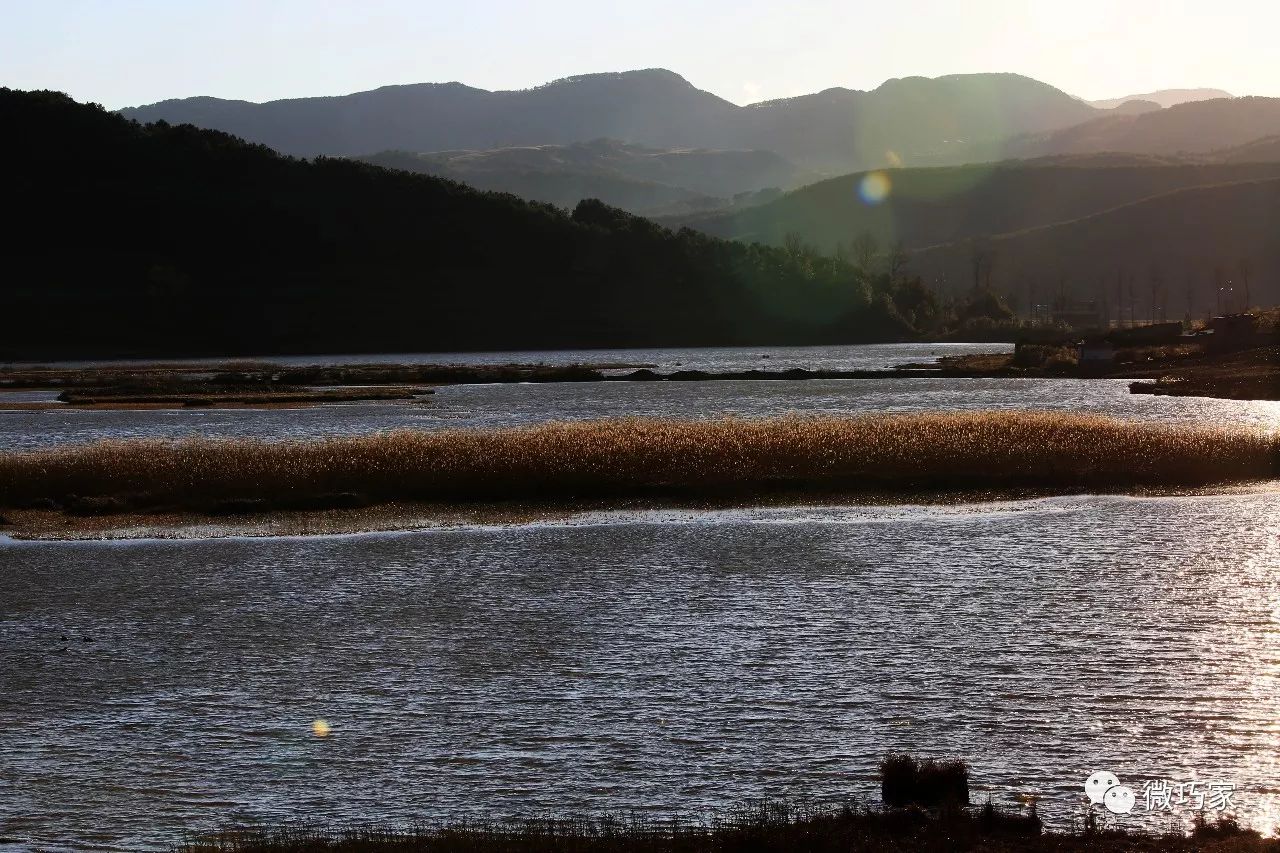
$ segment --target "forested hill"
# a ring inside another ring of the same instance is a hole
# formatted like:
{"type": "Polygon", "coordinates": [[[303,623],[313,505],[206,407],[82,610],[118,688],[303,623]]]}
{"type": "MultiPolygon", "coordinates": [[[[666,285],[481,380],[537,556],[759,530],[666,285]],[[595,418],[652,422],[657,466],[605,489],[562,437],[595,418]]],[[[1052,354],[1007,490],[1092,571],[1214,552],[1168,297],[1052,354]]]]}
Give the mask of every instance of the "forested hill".
{"type": "Polygon", "coordinates": [[[219,132],[162,124],[144,126],[57,93],[0,90],[5,180],[16,215],[4,241],[5,358],[209,354],[427,351],[608,346],[834,342],[898,338],[913,332],[853,266],[803,250],[742,245],[690,232],[674,233],[596,202],[583,202],[572,215],[506,195],[479,192],[449,181],[340,160],[291,159],[219,132]]]}

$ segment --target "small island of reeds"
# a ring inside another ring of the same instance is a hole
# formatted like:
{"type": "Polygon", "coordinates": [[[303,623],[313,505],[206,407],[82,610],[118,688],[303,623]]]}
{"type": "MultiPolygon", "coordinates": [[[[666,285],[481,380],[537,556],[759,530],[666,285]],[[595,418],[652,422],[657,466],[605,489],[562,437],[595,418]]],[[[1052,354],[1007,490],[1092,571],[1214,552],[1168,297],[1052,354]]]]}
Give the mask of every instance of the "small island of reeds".
{"type": "Polygon", "coordinates": [[[693,502],[745,505],[779,496],[1042,491],[1057,493],[1199,487],[1275,478],[1280,438],[1266,431],[1137,423],[1089,415],[1022,412],[980,412],[710,420],[614,419],[485,430],[403,431],[353,437],[279,442],[199,439],[181,441],[129,440],[0,455],[0,511],[40,510],[72,516],[170,512],[231,516],[280,511],[353,510],[384,504],[571,506],[591,501],[597,507],[693,502]]]}

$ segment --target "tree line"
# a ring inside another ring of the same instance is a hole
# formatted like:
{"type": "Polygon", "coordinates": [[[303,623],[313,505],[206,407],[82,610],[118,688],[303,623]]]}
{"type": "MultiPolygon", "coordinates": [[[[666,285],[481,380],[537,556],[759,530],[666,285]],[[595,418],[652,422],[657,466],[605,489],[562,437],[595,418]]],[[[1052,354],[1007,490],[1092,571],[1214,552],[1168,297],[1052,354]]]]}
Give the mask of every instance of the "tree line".
{"type": "Polygon", "coordinates": [[[3,358],[414,351],[651,346],[854,343],[936,336],[982,316],[998,325],[1008,308],[982,293],[960,305],[943,304],[888,253],[843,251],[828,257],[799,244],[774,247],[716,239],[687,229],[675,232],[589,199],[569,211],[428,176],[409,174],[343,159],[287,157],[220,132],[156,123],[145,126],[58,93],[2,90],[0,108],[6,130],[0,148],[16,213],[5,236],[3,295],[10,321],[0,348],[3,358]]]}

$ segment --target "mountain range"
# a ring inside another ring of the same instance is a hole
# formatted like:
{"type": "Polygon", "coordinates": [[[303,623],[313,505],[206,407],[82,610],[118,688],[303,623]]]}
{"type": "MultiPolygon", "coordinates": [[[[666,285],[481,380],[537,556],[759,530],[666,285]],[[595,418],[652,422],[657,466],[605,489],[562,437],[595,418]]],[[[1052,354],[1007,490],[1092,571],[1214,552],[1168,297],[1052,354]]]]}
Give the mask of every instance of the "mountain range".
{"type": "Polygon", "coordinates": [[[818,179],[818,174],[805,171],[773,152],[705,149],[654,149],[615,140],[601,139],[583,143],[421,153],[389,151],[358,158],[376,165],[454,179],[480,189],[511,192],[525,198],[571,208],[584,198],[595,198],[613,206],[648,215],[672,214],[753,204],[818,179]]]}
{"type": "Polygon", "coordinates": [[[1140,102],[1153,103],[1162,108],[1166,108],[1185,103],[1206,100],[1229,98],[1234,97],[1229,93],[1221,89],[1197,88],[1195,89],[1168,89],[1110,99],[1091,101],[1091,105],[1099,109],[1109,110],[1118,108],[1130,102],[1140,102]]]}
{"type": "MultiPolygon", "coordinates": [[[[598,215],[620,234],[614,247],[649,243],[662,256],[730,251],[700,247],[756,244],[750,252],[782,251],[782,255],[750,255],[751,279],[777,259],[813,258],[818,251],[852,257],[854,244],[901,248],[912,270],[943,295],[957,296],[975,283],[975,257],[985,257],[983,283],[1010,293],[1054,281],[1060,292],[1104,292],[1111,277],[1130,282],[1144,270],[1173,269],[1197,293],[1237,265],[1254,271],[1254,297],[1280,300],[1280,206],[1280,99],[1215,97],[1217,90],[1162,92],[1125,99],[1105,111],[1024,76],[996,74],[892,80],[869,92],[843,89],[740,107],[696,88],[670,71],[651,70],[575,77],[520,92],[487,92],[454,83],[391,87],[353,95],[252,104],[199,97],[122,111],[127,118],[219,128],[288,154],[336,154],[395,170],[576,209],[588,198],[658,218],[678,245],[612,213],[598,215]]],[[[341,252],[345,240],[365,247],[370,227],[400,234],[400,224],[363,225],[348,212],[326,211],[315,224],[320,235],[357,231],[319,244],[341,252]]],[[[654,314],[649,332],[616,331],[607,340],[671,340],[654,314]]],[[[514,229],[510,196],[495,197],[490,213],[514,229]]],[[[616,270],[612,280],[598,282],[617,300],[620,279],[639,285],[642,277],[616,270]]],[[[616,321],[597,304],[584,314],[599,325],[616,321]]],[[[511,298],[525,316],[541,316],[534,303],[511,298]]],[[[480,247],[480,218],[461,244],[480,247]]],[[[690,278],[671,260],[665,272],[677,283],[690,278]]],[[[371,171],[360,179],[378,185],[394,172],[371,171]]],[[[161,122],[149,134],[193,133],[161,122]]],[[[253,211],[266,200],[248,195],[236,203],[253,211]]],[[[552,287],[554,262],[533,277],[552,287]]],[[[429,201],[435,216],[448,216],[438,194],[429,201]]],[[[725,304],[712,286],[703,309],[725,304]]],[[[561,256],[574,268],[585,256],[577,249],[561,256]]],[[[569,228],[558,240],[590,245],[569,228]]],[[[755,328],[783,334],[756,313],[755,328]]],[[[543,229],[537,215],[518,228],[543,229]]],[[[470,304],[448,290],[448,305],[470,304]]],[[[469,195],[448,196],[477,210],[469,195]]],[[[382,191],[360,190],[374,200],[382,191]]]]}
{"type": "MultiPolygon", "coordinates": [[[[630,211],[652,216],[689,217],[716,211],[733,214],[820,178],[875,168],[954,165],[1122,152],[1184,162],[1250,162],[1272,158],[1264,138],[1280,136],[1280,98],[1232,98],[1219,89],[1168,90],[1089,104],[1041,82],[1010,73],[893,79],[868,92],[834,87],[811,95],[739,106],[697,88],[672,71],[651,69],[570,77],[523,91],[489,91],[454,83],[393,86],[348,95],[255,103],[196,97],[122,110],[124,116],[146,122],[160,120],[222,130],[288,154],[350,156],[381,165],[454,179],[482,189],[508,192],[568,208],[585,198],[596,198],[630,211]]],[[[848,223],[825,227],[848,232],[848,223]]]]}
{"type": "Polygon", "coordinates": [[[834,173],[945,156],[949,150],[968,153],[978,139],[993,144],[1018,134],[1041,133],[1074,125],[1106,114],[1046,84],[1015,74],[983,74],[893,79],[870,91],[834,88],[810,95],[740,106],[697,88],[672,71],[651,69],[571,77],[522,91],[486,91],[455,82],[394,86],[342,96],[280,100],[260,104],[201,96],[121,110],[124,116],[146,122],[161,120],[221,130],[287,154],[360,156],[388,150],[427,152],[573,144],[606,137],[657,149],[699,148],[769,150],[807,170],[834,173]]]}
{"type": "Polygon", "coordinates": [[[1242,146],[1264,137],[1280,134],[1280,98],[1248,97],[1187,102],[1165,109],[1137,114],[1114,114],[1101,117],[1067,128],[1016,137],[1002,148],[1003,156],[1022,158],[1049,155],[1113,152],[1171,155],[1207,154],[1219,149],[1242,146]]]}

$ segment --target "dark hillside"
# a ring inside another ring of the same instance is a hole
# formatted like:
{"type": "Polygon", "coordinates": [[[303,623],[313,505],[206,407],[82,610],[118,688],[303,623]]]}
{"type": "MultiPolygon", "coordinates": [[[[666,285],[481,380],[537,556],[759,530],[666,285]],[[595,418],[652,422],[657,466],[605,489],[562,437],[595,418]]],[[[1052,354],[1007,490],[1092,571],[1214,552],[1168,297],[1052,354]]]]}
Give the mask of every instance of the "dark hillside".
{"type": "Polygon", "coordinates": [[[1280,177],[1280,163],[1217,165],[1170,164],[1178,161],[1131,155],[1083,155],[990,165],[888,170],[892,189],[887,199],[878,205],[868,204],[858,194],[864,174],[845,176],[805,187],[767,204],[732,212],[690,216],[669,221],[674,225],[687,225],[717,237],[781,244],[790,232],[828,252],[841,243],[850,244],[860,233],[869,232],[884,246],[900,240],[910,250],[980,236],[1006,233],[1076,219],[1183,188],[1280,177]]]}
{"type": "Polygon", "coordinates": [[[505,195],[479,192],[449,181],[340,160],[301,161],[214,131],[161,124],[143,126],[56,93],[0,90],[0,113],[7,131],[2,151],[16,217],[4,240],[5,357],[488,349],[766,342],[853,341],[901,335],[905,330],[869,308],[867,286],[852,266],[802,252],[733,244],[690,232],[677,234],[595,202],[582,203],[573,215],[505,195]]]}

